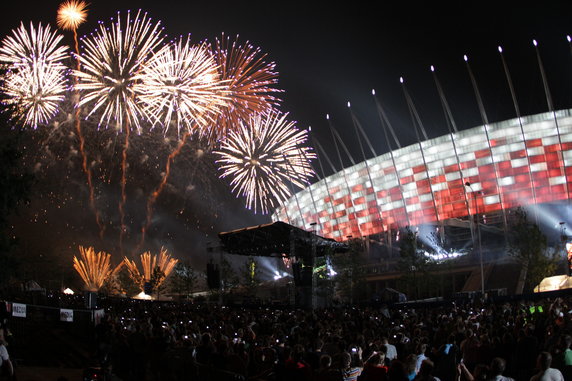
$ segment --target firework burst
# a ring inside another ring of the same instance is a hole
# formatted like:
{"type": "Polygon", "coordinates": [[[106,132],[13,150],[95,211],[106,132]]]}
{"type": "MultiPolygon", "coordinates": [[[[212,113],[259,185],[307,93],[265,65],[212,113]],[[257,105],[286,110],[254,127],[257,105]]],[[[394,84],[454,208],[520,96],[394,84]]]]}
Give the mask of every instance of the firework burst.
{"type": "Polygon", "coordinates": [[[210,125],[214,123],[222,107],[226,105],[227,98],[224,94],[226,89],[224,82],[220,80],[216,65],[209,48],[204,44],[192,46],[188,37],[184,43],[182,38],[177,42],[165,46],[147,62],[143,67],[140,84],[141,100],[145,105],[145,109],[154,125],[160,124],[166,133],[172,124],[176,125],[178,134],[184,128],[191,132],[195,129],[204,130],[210,125]]]}
{"type": "Polygon", "coordinates": [[[40,23],[36,29],[31,22],[29,31],[25,28],[22,22],[19,28],[12,31],[12,35],[5,38],[2,42],[2,46],[0,49],[0,61],[4,63],[19,65],[25,63],[37,61],[43,61],[49,63],[59,63],[68,58],[67,46],[59,46],[63,37],[55,32],[52,32],[49,25],[43,27],[40,23]]]}
{"type": "Polygon", "coordinates": [[[288,182],[299,187],[305,187],[313,173],[309,160],[315,159],[315,155],[310,148],[301,146],[307,139],[307,131],[297,129],[294,122],[286,120],[287,114],[281,114],[277,112],[272,112],[267,115],[257,115],[252,117],[249,123],[241,123],[240,131],[230,131],[226,140],[221,144],[220,151],[214,152],[219,158],[220,169],[222,173],[221,177],[231,177],[232,191],[239,195],[246,197],[246,204],[249,209],[254,208],[256,213],[260,208],[263,214],[268,213],[268,209],[277,205],[292,195],[288,186],[288,182]]]}
{"type": "Polygon", "coordinates": [[[90,111],[88,117],[97,112],[101,114],[98,124],[108,126],[114,122],[118,128],[125,131],[125,139],[122,154],[121,199],[119,206],[121,228],[119,242],[122,251],[123,236],[126,231],[125,218],[127,155],[131,125],[141,132],[140,120],[147,119],[139,98],[141,87],[137,86],[140,80],[143,63],[152,57],[156,49],[163,41],[162,31],[159,22],[153,23],[146,13],[142,15],[139,11],[134,19],[129,12],[123,20],[118,12],[117,21],[107,28],[102,22],[94,34],[81,40],[85,46],[81,59],[81,70],[73,71],[79,81],[75,88],[81,92],[81,100],[77,106],[90,105],[90,111]]]}
{"type": "Polygon", "coordinates": [[[111,257],[109,253],[101,252],[95,253],[94,247],[85,248],[79,245],[79,249],[81,256],[80,260],[74,256],[73,263],[74,269],[79,273],[85,284],[86,290],[91,291],[98,291],[109,278],[117,272],[121,268],[122,264],[113,269],[110,262],[111,257]]]}
{"type": "Polygon", "coordinates": [[[158,283],[154,285],[156,287],[160,286],[173,270],[178,261],[177,259],[172,258],[165,248],[161,248],[160,255],[153,255],[149,252],[142,253],[140,257],[142,268],[142,274],[139,270],[135,262],[124,257],[124,263],[128,271],[130,277],[142,290],[145,283],[151,281],[155,269],[158,268],[164,275],[161,279],[157,279],[158,283]]]}
{"type": "Polygon", "coordinates": [[[7,70],[2,77],[2,83],[0,89],[7,97],[5,103],[13,108],[15,117],[25,125],[35,127],[41,124],[47,124],[59,109],[59,103],[63,101],[67,86],[66,74],[67,70],[62,61],[69,57],[67,47],[59,45],[63,36],[51,31],[49,26],[43,27],[40,23],[36,29],[32,23],[28,31],[22,23],[19,28],[13,31],[12,35],[5,38],[0,47],[0,63],[6,64],[7,70]]]}
{"type": "Polygon", "coordinates": [[[84,1],[68,0],[61,4],[59,8],[57,14],[57,24],[59,28],[66,30],[71,30],[75,31],[86,19],[87,15],[87,5],[84,1]]]}
{"type": "MultiPolygon", "coordinates": [[[[76,63],[76,70],[80,70],[81,66],[80,61],[80,56],[77,29],[86,20],[87,14],[87,4],[83,1],[67,0],[58,7],[57,20],[57,24],[61,29],[73,31],[76,63]]],[[[82,168],[86,176],[89,192],[90,207],[95,214],[96,224],[98,225],[100,233],[100,238],[103,238],[105,227],[102,221],[100,213],[96,206],[95,197],[95,190],[92,178],[92,174],[87,162],[88,158],[85,148],[85,138],[81,128],[81,119],[80,121],[81,108],[77,105],[74,112],[74,124],[79,142],[79,149],[82,159],[82,168]]],[[[77,89],[77,77],[74,77],[75,94],[76,103],[80,101],[79,92],[77,89]]]]}
{"type": "Polygon", "coordinates": [[[138,12],[134,19],[129,12],[124,20],[119,13],[116,21],[108,27],[102,23],[94,34],[82,39],[84,46],[84,52],[81,57],[81,70],[73,71],[78,80],[77,89],[83,92],[78,106],[91,105],[89,117],[100,110],[101,116],[98,124],[108,126],[113,122],[121,129],[128,129],[134,125],[140,133],[140,120],[145,118],[145,114],[139,99],[141,87],[137,85],[140,78],[143,63],[151,57],[156,49],[163,41],[159,22],[155,23],[145,14],[138,12]]]}
{"type": "Polygon", "coordinates": [[[208,136],[211,141],[222,140],[229,131],[240,128],[241,122],[247,122],[254,113],[260,114],[269,112],[279,103],[279,99],[272,95],[282,91],[272,87],[278,83],[278,74],[275,69],[275,63],[266,61],[266,54],[262,53],[260,49],[254,47],[247,42],[243,45],[238,44],[238,37],[233,41],[223,35],[221,39],[217,39],[213,50],[213,54],[221,79],[225,81],[228,88],[226,95],[228,99],[227,105],[223,110],[216,123],[210,131],[208,136]]]}

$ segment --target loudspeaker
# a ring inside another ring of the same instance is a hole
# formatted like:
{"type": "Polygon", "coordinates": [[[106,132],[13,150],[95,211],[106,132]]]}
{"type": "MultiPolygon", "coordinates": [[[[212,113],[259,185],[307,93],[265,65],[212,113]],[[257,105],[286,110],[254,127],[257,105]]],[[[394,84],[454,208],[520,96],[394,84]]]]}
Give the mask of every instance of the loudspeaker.
{"type": "Polygon", "coordinates": [[[311,287],[312,285],[312,276],[313,268],[311,267],[303,267],[300,274],[301,276],[301,281],[300,286],[305,287],[311,287]]]}
{"type": "Polygon", "coordinates": [[[219,289],[220,287],[220,271],[217,265],[216,265],[212,263],[208,263],[207,266],[207,284],[210,289],[219,289]]]}
{"type": "Polygon", "coordinates": [[[292,264],[292,269],[294,281],[295,286],[300,286],[301,278],[301,263],[299,262],[297,262],[292,264]]]}

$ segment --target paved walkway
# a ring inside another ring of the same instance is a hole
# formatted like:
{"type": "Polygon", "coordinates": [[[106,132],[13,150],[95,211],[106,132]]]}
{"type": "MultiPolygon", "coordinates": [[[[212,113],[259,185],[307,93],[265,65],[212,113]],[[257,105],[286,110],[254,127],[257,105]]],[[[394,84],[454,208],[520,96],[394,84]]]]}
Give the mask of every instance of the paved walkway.
{"type": "Polygon", "coordinates": [[[61,377],[65,377],[64,379],[68,381],[82,381],[83,369],[55,368],[33,367],[17,367],[16,372],[18,381],[57,381],[61,377]]]}

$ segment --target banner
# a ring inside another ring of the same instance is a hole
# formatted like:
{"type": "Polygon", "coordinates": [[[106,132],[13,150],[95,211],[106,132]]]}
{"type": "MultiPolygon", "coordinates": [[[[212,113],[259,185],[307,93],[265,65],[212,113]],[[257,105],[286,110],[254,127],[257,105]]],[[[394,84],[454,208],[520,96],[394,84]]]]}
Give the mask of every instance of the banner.
{"type": "Polygon", "coordinates": [[[95,325],[101,324],[100,323],[101,321],[105,314],[105,313],[104,309],[93,310],[93,317],[95,325]]]}
{"type": "Polygon", "coordinates": [[[26,304],[12,303],[12,316],[15,317],[21,317],[25,318],[26,316],[26,304]]]}
{"type": "Polygon", "coordinates": [[[60,309],[60,321],[67,322],[73,322],[73,310],[71,309],[60,309]]]}

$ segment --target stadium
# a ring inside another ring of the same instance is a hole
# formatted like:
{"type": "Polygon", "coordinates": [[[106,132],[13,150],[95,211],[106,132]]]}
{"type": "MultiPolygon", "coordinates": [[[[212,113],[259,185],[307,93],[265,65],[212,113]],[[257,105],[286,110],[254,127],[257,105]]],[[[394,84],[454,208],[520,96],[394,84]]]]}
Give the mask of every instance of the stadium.
{"type": "Polygon", "coordinates": [[[320,235],[338,240],[374,235],[408,226],[448,224],[451,219],[465,220],[476,214],[500,215],[501,223],[506,222],[506,210],[521,206],[556,202],[569,199],[572,170],[569,166],[572,161],[572,114],[570,109],[513,119],[449,134],[392,151],[360,163],[320,180],[298,193],[273,215],[273,220],[281,220],[302,228],[317,222],[320,235]]]}
{"type": "Polygon", "coordinates": [[[399,232],[404,227],[414,227],[428,254],[439,260],[465,255],[465,260],[448,270],[459,278],[451,291],[462,292],[497,289],[510,293],[518,292],[518,270],[506,255],[506,235],[514,209],[523,206],[539,225],[551,228],[556,237],[564,234],[566,208],[561,208],[570,200],[572,150],[572,110],[560,110],[497,122],[447,134],[394,150],[359,163],[323,178],[297,193],[273,214],[273,221],[284,221],[301,228],[314,229],[317,234],[340,241],[367,237],[369,256],[368,282],[372,291],[377,292],[387,287],[396,287],[399,232]],[[380,254],[376,255],[373,246],[377,246],[380,254]]]}

